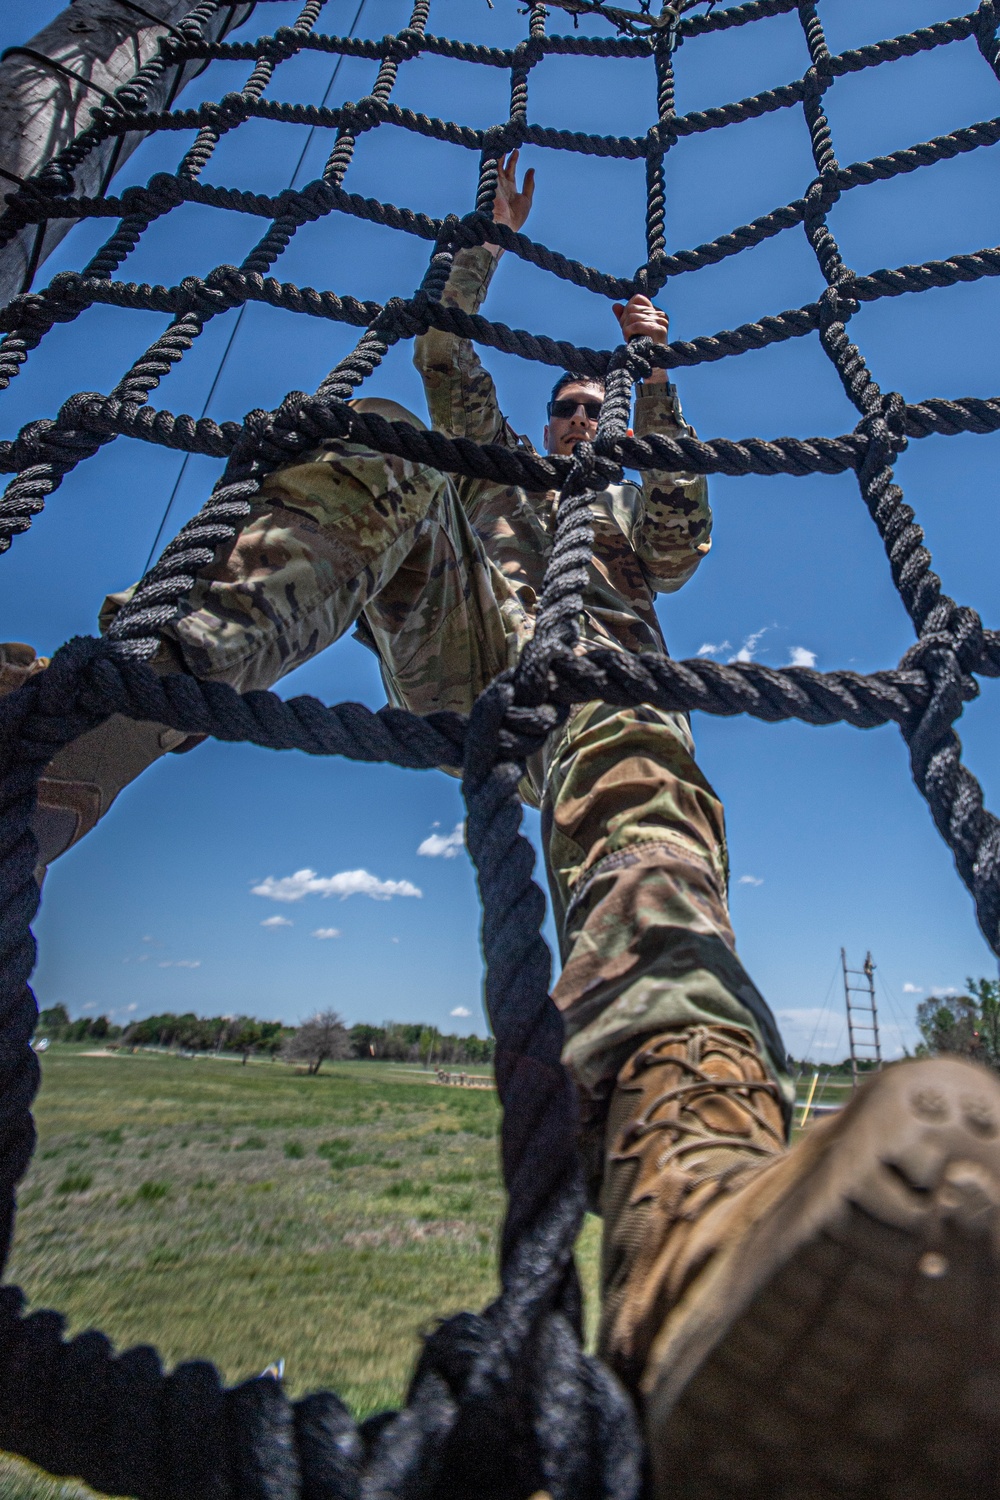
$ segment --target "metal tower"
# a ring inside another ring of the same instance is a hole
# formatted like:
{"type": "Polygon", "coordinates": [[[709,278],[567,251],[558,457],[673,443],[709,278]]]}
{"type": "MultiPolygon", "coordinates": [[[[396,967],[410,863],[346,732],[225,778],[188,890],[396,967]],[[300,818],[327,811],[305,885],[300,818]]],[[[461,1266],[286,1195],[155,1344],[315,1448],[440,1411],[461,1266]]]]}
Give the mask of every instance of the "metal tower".
{"type": "Polygon", "coordinates": [[[862,970],[850,970],[847,965],[846,952],[842,947],[841,952],[853,1085],[856,1089],[859,1081],[859,1062],[874,1063],[875,1070],[880,1070],[882,1063],[874,979],[874,965],[870,951],[867,953],[862,970]],[[851,978],[857,978],[864,983],[851,985],[851,978]]]}

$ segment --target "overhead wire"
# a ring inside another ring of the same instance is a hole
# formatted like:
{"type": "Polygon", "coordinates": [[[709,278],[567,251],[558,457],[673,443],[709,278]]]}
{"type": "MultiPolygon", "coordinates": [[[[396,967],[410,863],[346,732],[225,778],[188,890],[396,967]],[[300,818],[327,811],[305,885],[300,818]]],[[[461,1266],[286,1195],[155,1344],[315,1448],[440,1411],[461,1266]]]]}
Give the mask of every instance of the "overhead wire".
{"type": "Polygon", "coordinates": [[[892,1018],[892,1023],[896,1028],[904,1054],[909,1056],[909,1049],[903,1039],[907,1027],[907,1023],[903,1020],[884,978],[880,968],[876,965],[876,971],[878,982],[887,1006],[892,1018]]]}
{"type": "Polygon", "coordinates": [[[833,971],[822,1006],[819,1011],[810,1041],[802,1060],[806,1062],[811,1061],[811,1053],[815,1043],[820,1023],[828,1014],[828,1010],[831,992],[836,979],[839,967],[838,963],[833,971]]]}

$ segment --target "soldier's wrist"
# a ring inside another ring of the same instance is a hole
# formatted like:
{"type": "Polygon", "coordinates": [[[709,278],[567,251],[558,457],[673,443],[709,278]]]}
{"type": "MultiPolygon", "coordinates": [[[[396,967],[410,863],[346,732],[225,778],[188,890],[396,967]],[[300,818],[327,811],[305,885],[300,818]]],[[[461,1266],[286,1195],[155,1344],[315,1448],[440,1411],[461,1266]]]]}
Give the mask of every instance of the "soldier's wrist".
{"type": "Polygon", "coordinates": [[[677,387],[667,379],[659,381],[649,379],[639,382],[636,388],[637,404],[641,402],[653,402],[666,405],[674,420],[679,425],[685,425],[677,387]]]}

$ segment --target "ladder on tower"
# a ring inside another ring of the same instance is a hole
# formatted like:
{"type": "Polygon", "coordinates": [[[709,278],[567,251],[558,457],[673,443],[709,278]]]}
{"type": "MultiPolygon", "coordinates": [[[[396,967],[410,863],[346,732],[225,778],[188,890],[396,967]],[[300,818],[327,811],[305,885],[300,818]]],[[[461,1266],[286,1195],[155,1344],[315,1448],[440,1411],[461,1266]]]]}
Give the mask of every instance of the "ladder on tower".
{"type": "Polygon", "coordinates": [[[845,948],[841,952],[853,1088],[857,1087],[861,1070],[858,1064],[864,1064],[876,1071],[881,1069],[882,1061],[874,979],[875,968],[870,951],[866,955],[862,970],[852,970],[848,968],[845,948]],[[863,981],[852,985],[851,980],[863,981]]]}

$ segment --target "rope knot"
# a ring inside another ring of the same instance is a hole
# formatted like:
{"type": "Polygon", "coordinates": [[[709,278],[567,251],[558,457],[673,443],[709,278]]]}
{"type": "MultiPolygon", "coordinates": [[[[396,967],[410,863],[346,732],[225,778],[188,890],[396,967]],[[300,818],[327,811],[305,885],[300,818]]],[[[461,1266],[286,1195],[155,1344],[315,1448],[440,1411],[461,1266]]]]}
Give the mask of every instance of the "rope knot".
{"type": "Polygon", "coordinates": [[[647,157],[653,157],[662,156],[676,143],[677,137],[676,125],[672,119],[653,122],[647,131],[645,141],[645,153],[647,157]]]}
{"type": "Polygon", "coordinates": [[[161,172],[153,175],[146,186],[146,191],[153,199],[157,212],[162,213],[184,202],[184,190],[178,178],[173,174],[161,172]]]}
{"type": "Polygon", "coordinates": [[[91,668],[107,651],[105,644],[97,638],[80,636],[72,639],[55,653],[46,671],[39,674],[38,709],[46,718],[67,721],[66,740],[72,736],[77,716],[76,710],[85,679],[91,668]]]}
{"type": "Polygon", "coordinates": [[[411,27],[407,27],[392,36],[387,53],[388,59],[396,63],[411,59],[420,53],[423,45],[424,38],[421,32],[411,27]]]}
{"type": "Polygon", "coordinates": [[[852,274],[848,271],[845,278],[839,278],[825,288],[818,299],[820,332],[826,333],[840,325],[845,324],[858,310],[858,303],[843,288],[853,280],[852,274]]]}
{"type": "Polygon", "coordinates": [[[882,480],[891,467],[897,455],[906,448],[908,441],[904,431],[899,430],[903,423],[897,422],[895,409],[890,407],[888,415],[883,403],[879,402],[858,424],[856,431],[867,440],[858,469],[860,486],[867,499],[867,489],[877,480],[882,480]]]}
{"type": "Polygon", "coordinates": [[[209,287],[204,279],[193,275],[183,278],[178,285],[184,299],[181,305],[185,311],[195,311],[206,314],[222,311],[226,305],[224,295],[220,290],[209,287]]]}
{"type": "Polygon", "coordinates": [[[408,337],[422,334],[428,325],[426,317],[413,305],[421,301],[419,292],[413,299],[405,299],[397,296],[389,299],[384,305],[382,311],[372,325],[372,332],[398,335],[400,337],[408,337]]]}
{"type": "MultiPolygon", "coordinates": [[[[37,304],[39,311],[48,303],[55,301],[67,304],[75,310],[87,305],[90,299],[84,287],[85,277],[78,271],[65,271],[55,274],[46,290],[44,299],[37,297],[37,304]]],[[[48,317],[55,316],[61,320],[64,314],[50,305],[45,310],[48,317]]]]}
{"type": "Polygon", "coordinates": [[[499,743],[505,717],[514,700],[512,674],[508,671],[495,679],[477,698],[469,718],[463,765],[463,778],[472,793],[486,781],[499,759],[499,743]]]}
{"type": "Polygon", "coordinates": [[[510,120],[489,126],[482,134],[482,153],[484,158],[497,158],[524,144],[524,130],[522,122],[510,120]]]}
{"type": "Polygon", "coordinates": [[[252,102],[241,93],[236,91],[231,91],[222,96],[216,108],[217,115],[223,122],[237,124],[248,118],[252,102]]]}
{"type": "Polygon", "coordinates": [[[244,285],[245,278],[242,272],[234,265],[222,264],[213,269],[202,283],[203,290],[214,295],[216,309],[221,311],[222,307],[231,308],[242,305],[245,300],[244,285]]]}
{"type": "Polygon", "coordinates": [[[562,488],[562,499],[577,494],[589,487],[590,483],[598,472],[597,457],[593,444],[589,440],[583,439],[575,445],[572,454],[571,464],[562,488]]]}
{"type": "Polygon", "coordinates": [[[825,172],[811,183],[804,196],[806,207],[803,221],[808,225],[821,222],[836,203],[841,195],[839,183],[839,170],[825,172]]]}
{"type": "Polygon", "coordinates": [[[924,636],[904,654],[899,665],[902,670],[920,670],[927,676],[931,691],[928,701],[915,719],[901,724],[901,730],[909,746],[914,774],[920,785],[924,786],[932,758],[949,735],[953,734],[953,725],[961,715],[966,697],[966,684],[951,636],[946,633],[933,632],[924,636]]]}
{"type": "Polygon", "coordinates": [[[986,636],[980,615],[968,606],[961,606],[945,595],[938,599],[923,622],[919,640],[906,654],[904,661],[908,666],[914,664],[921,665],[920,649],[927,645],[952,651],[962,671],[968,673],[977,669],[987,648],[986,636]]]}
{"type": "Polygon", "coordinates": [[[341,124],[349,123],[351,127],[366,130],[371,129],[380,122],[384,114],[384,108],[381,101],[373,95],[369,94],[360,98],[355,102],[345,102],[341,109],[341,124]]]}
{"type": "Polygon", "coordinates": [[[301,49],[303,38],[303,34],[292,27],[285,25],[278,27],[272,35],[268,47],[268,55],[278,61],[288,59],[301,49]]]}
{"type": "MultiPolygon", "coordinates": [[[[651,337],[643,336],[631,339],[627,345],[623,363],[629,374],[633,383],[648,378],[657,364],[652,355],[652,351],[657,347],[651,337]]],[[[613,360],[609,366],[609,374],[614,365],[613,360]]]]}
{"type": "Polygon", "coordinates": [[[543,35],[533,35],[519,41],[513,50],[512,59],[512,70],[526,72],[544,59],[545,55],[545,40],[543,35]]]}
{"type": "Polygon", "coordinates": [[[13,442],[10,455],[16,471],[19,472],[38,463],[43,462],[48,452],[48,439],[57,423],[52,419],[39,419],[25,425],[13,442]]]}
{"type": "Polygon", "coordinates": [[[485,242],[498,228],[490,213],[475,209],[458,220],[453,231],[453,240],[456,248],[461,248],[479,245],[485,242]]]}

